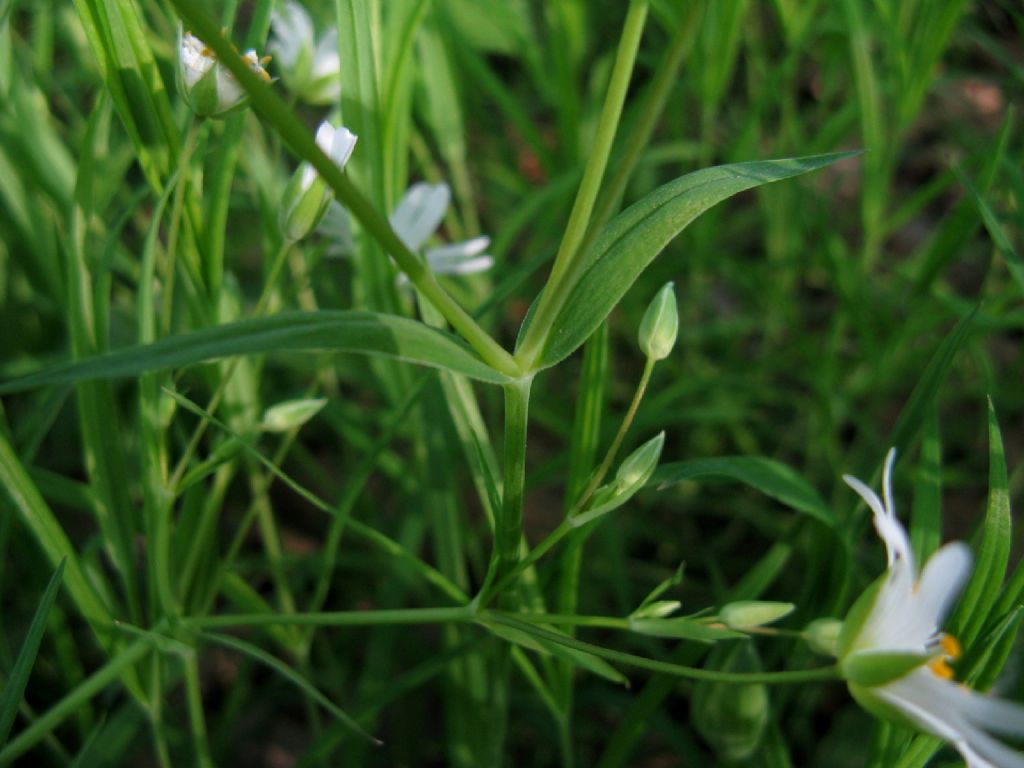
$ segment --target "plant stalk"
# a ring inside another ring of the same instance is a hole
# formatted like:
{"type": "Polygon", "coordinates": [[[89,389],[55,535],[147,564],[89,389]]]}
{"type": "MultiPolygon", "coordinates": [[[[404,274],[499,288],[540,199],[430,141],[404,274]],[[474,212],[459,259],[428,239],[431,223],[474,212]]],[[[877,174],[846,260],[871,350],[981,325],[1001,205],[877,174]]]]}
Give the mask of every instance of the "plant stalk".
{"type": "Polygon", "coordinates": [[[537,309],[515,357],[523,370],[532,371],[536,366],[557,317],[574,285],[567,277],[571,274],[573,265],[584,255],[580,247],[585,238],[616,134],[634,66],[648,10],[648,0],[633,0],[629,8],[595,138],[564,236],[555,259],[549,279],[538,301],[537,309]]]}

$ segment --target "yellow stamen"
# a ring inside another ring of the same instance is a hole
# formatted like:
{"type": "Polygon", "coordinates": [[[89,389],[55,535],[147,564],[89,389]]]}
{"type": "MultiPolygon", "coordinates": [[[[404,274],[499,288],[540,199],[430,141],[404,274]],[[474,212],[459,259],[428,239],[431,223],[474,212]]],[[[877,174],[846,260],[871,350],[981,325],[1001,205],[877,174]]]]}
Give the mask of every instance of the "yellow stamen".
{"type": "Polygon", "coordinates": [[[934,674],[943,679],[950,680],[954,679],[954,672],[949,662],[956,662],[962,655],[962,647],[958,640],[952,635],[943,633],[939,636],[938,643],[944,654],[934,659],[928,663],[928,667],[934,674]]]}
{"type": "Polygon", "coordinates": [[[260,63],[265,66],[267,64],[271,62],[273,58],[271,55],[266,55],[261,58],[260,59],[260,63]]]}
{"type": "Polygon", "coordinates": [[[963,652],[960,642],[953,636],[949,634],[942,634],[939,639],[940,645],[945,652],[947,658],[955,661],[961,657],[963,652]]]}
{"type": "Polygon", "coordinates": [[[954,672],[947,662],[945,658],[938,658],[928,663],[929,669],[938,677],[948,680],[952,680],[954,677],[954,672]]]}

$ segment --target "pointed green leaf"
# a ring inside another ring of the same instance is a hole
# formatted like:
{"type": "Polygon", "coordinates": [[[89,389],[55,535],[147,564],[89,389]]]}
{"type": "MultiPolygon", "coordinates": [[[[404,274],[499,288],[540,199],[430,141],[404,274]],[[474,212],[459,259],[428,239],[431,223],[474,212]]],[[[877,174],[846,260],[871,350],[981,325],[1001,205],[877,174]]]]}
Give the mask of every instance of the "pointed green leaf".
{"type": "Polygon", "coordinates": [[[891,443],[901,453],[905,451],[921,427],[931,407],[939,388],[947,375],[957,351],[966,339],[972,327],[977,312],[976,308],[958,322],[936,349],[900,414],[892,433],[891,443]]]}
{"type": "Polygon", "coordinates": [[[0,696],[0,746],[6,742],[17,713],[21,701],[45,630],[47,616],[59,590],[63,577],[66,559],[62,559],[51,579],[40,601],[26,636],[0,696]]]}
{"type": "Polygon", "coordinates": [[[352,730],[370,741],[379,745],[379,741],[365,732],[355,721],[328,698],[315,686],[304,677],[280,660],[257,646],[231,636],[204,632],[200,634],[201,638],[239,652],[270,668],[296,686],[304,693],[352,730]]]}
{"type": "Polygon", "coordinates": [[[587,254],[581,275],[555,322],[538,367],[549,367],[564,359],[584,342],[618,303],[645,268],[684,228],[706,210],[739,192],[822,168],[856,153],[836,153],[802,158],[752,162],[720,166],[691,173],[661,187],[648,195],[612,220],[587,254]]]}
{"type": "Polygon", "coordinates": [[[700,459],[663,465],[655,473],[651,481],[661,489],[679,482],[707,477],[723,477],[741,482],[795,510],[808,515],[831,527],[835,526],[834,514],[811,485],[790,468],[782,463],[762,457],[717,457],[719,458],[700,459]]]}
{"type": "Polygon", "coordinates": [[[1001,435],[992,404],[989,400],[988,417],[989,439],[989,494],[986,514],[983,524],[980,548],[977,554],[977,564],[960,600],[954,623],[957,628],[956,634],[965,647],[969,647],[979,635],[997,598],[1006,573],[1011,548],[1011,521],[1006,460],[1001,435]]]}
{"type": "Polygon", "coordinates": [[[507,377],[490,368],[454,337],[415,321],[385,314],[351,311],[320,311],[287,313],[243,321],[161,339],[153,344],[124,348],[110,353],[44,370],[0,385],[0,394],[41,386],[107,378],[132,377],[144,372],[180,367],[230,356],[274,352],[330,351],[359,353],[389,357],[459,373],[477,380],[498,384],[507,383],[507,377]]]}
{"type": "MultiPolygon", "coordinates": [[[[553,642],[541,635],[531,631],[531,625],[517,621],[515,626],[483,619],[478,622],[497,636],[511,643],[536,652],[555,656],[616,683],[628,685],[628,679],[605,661],[587,652],[553,642]]],[[[550,627],[543,627],[547,633],[564,634],[550,627]]]]}

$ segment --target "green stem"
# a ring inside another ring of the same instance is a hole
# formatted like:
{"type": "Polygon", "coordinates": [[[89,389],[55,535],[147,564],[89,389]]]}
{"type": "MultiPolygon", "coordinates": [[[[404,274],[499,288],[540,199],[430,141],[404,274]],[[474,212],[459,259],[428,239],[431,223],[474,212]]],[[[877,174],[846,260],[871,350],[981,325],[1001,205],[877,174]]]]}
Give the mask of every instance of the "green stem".
{"type": "Polygon", "coordinates": [[[610,469],[615,458],[634,419],[652,375],[656,360],[650,357],[646,360],[641,378],[636,389],[631,403],[616,435],[602,463],[575,505],[569,516],[571,517],[583,511],[593,494],[598,488],[610,469]]]}
{"type": "Polygon", "coordinates": [[[340,626],[369,626],[468,622],[474,619],[475,611],[467,606],[434,608],[339,612],[293,613],[289,614],[225,614],[213,616],[189,618],[181,621],[181,626],[193,629],[205,630],[232,627],[287,626],[335,627],[340,626]]]}
{"type": "Polygon", "coordinates": [[[836,665],[806,670],[796,670],[780,672],[750,673],[731,673],[684,666],[613,650],[581,641],[563,634],[547,630],[542,627],[513,619],[506,615],[489,611],[481,614],[479,619],[520,630],[566,647],[586,652],[609,660],[644,669],[690,679],[739,684],[767,684],[800,683],[837,680],[838,676],[836,665]]]}
{"type": "Polygon", "coordinates": [[[495,554],[498,564],[496,575],[499,582],[514,569],[519,558],[523,532],[523,504],[525,480],[525,465],[529,401],[532,378],[525,378],[504,386],[505,402],[504,448],[503,467],[503,491],[501,512],[495,528],[495,554]]]}
{"type": "Polygon", "coordinates": [[[209,749],[202,698],[202,693],[197,659],[194,654],[184,662],[187,706],[195,757],[200,768],[215,768],[209,749]]]}
{"type": "Polygon", "coordinates": [[[550,276],[537,305],[537,309],[515,358],[524,371],[533,371],[556,320],[574,284],[568,277],[572,275],[574,265],[584,255],[580,248],[585,237],[617,130],[633,70],[648,10],[648,0],[633,0],[629,8],[595,138],[564,236],[555,259],[550,276]]]}
{"type": "Polygon", "coordinates": [[[655,128],[662,114],[673,87],[678,84],[680,67],[693,39],[702,10],[699,4],[690,4],[689,14],[678,27],[666,53],[657,70],[636,125],[631,126],[621,158],[597,202],[586,237],[580,248],[585,253],[604,227],[619,209],[628,183],[644,152],[648,147],[655,128]]]}
{"type": "Polygon", "coordinates": [[[123,672],[136,663],[151,650],[152,641],[147,638],[135,642],[96,672],[9,742],[0,753],[0,765],[8,764],[32,747],[57,727],[63,720],[77,711],[88,701],[121,676],[123,672]]]}
{"type": "Polygon", "coordinates": [[[248,93],[253,110],[272,127],[300,158],[310,163],[351,213],[394,259],[398,266],[416,287],[443,315],[489,365],[508,376],[519,377],[521,373],[515,359],[488,334],[473,319],[440,285],[421,258],[410,250],[393,230],[388,221],[353,184],[343,172],[316,144],[314,137],[277,94],[249,69],[220,32],[217,22],[206,12],[204,0],[170,0],[182,18],[199,38],[214,51],[220,61],[235,77],[248,93]]]}
{"type": "Polygon", "coordinates": [[[487,586],[483,589],[477,602],[481,607],[485,606],[497,595],[510,585],[520,574],[533,565],[546,554],[567,535],[577,527],[567,518],[561,522],[545,539],[532,549],[526,557],[516,563],[513,568],[491,586],[487,586]]]}

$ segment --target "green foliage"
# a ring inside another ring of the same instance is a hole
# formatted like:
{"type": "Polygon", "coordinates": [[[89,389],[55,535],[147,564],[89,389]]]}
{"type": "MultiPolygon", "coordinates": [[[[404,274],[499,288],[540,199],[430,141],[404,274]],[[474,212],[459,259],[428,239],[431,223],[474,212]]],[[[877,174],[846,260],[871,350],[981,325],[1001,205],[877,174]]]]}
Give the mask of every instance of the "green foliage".
{"type": "Polygon", "coordinates": [[[1024,487],[1020,443],[1024,266],[1021,255],[1024,141],[1014,110],[1024,73],[1015,54],[1023,20],[1012,5],[965,2],[578,0],[301,0],[320,42],[337,31],[337,51],[301,51],[298,71],[286,73],[280,0],[76,0],[72,3],[0,1],[0,587],[4,605],[0,664],[0,765],[258,765],[280,759],[300,766],[455,765],[833,764],[922,767],[947,747],[910,724],[874,690],[935,656],[847,654],[884,578],[881,542],[839,476],[871,477],[890,445],[899,451],[893,498],[920,564],[952,537],[971,542],[975,569],[946,627],[965,647],[952,666],[959,683],[1024,698],[1017,660],[1024,572],[1013,545],[1012,503],[1024,487]],[[196,34],[218,65],[190,98],[208,113],[230,71],[240,108],[221,122],[198,118],[177,89],[179,30],[196,34]],[[344,170],[316,147],[314,127],[327,119],[360,137],[344,170]],[[444,209],[394,214],[415,183],[447,184],[444,209]],[[318,177],[289,237],[287,195],[310,165],[318,177]],[[237,52],[273,53],[269,85],[237,52]],[[866,738],[872,715],[896,719],[866,738]]]}

